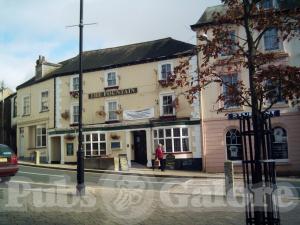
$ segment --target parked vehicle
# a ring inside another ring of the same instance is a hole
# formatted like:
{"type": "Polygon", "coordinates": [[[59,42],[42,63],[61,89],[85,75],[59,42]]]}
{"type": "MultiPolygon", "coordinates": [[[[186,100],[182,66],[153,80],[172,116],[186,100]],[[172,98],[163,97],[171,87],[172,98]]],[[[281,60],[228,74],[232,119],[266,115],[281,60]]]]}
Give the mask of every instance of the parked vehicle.
{"type": "Polygon", "coordinates": [[[16,155],[12,149],[8,146],[0,144],[0,183],[3,182],[9,181],[11,177],[15,175],[17,172],[19,168],[18,164],[18,160],[16,155]]]}

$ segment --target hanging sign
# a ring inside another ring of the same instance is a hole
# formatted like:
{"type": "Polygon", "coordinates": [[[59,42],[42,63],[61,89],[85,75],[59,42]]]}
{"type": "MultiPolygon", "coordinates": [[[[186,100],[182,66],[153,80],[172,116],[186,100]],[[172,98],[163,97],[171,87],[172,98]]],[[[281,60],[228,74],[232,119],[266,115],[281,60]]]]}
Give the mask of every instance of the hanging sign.
{"type": "Polygon", "coordinates": [[[123,116],[124,120],[138,120],[145,119],[154,118],[154,108],[146,108],[148,109],[138,110],[127,110],[123,111],[123,116]]]}

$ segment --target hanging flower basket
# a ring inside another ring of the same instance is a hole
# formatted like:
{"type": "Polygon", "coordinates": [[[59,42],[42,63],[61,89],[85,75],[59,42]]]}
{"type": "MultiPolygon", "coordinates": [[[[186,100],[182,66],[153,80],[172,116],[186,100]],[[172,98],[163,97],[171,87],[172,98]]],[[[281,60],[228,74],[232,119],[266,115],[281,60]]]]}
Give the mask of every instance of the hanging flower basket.
{"type": "Polygon", "coordinates": [[[120,138],[120,136],[116,134],[111,134],[110,137],[112,140],[119,140],[120,138]]]}
{"type": "Polygon", "coordinates": [[[100,116],[106,116],[106,112],[104,111],[97,111],[96,114],[100,116]]]}
{"type": "Polygon", "coordinates": [[[158,81],[161,86],[164,87],[168,87],[173,85],[175,80],[173,76],[168,77],[166,80],[160,80],[158,81]]]}
{"type": "Polygon", "coordinates": [[[115,114],[121,115],[123,111],[124,110],[120,109],[115,111],[117,113],[115,114]]]}
{"type": "Polygon", "coordinates": [[[69,111],[64,111],[66,112],[61,113],[61,117],[66,120],[69,119],[70,115],[69,111]]]}
{"type": "Polygon", "coordinates": [[[65,135],[64,139],[70,141],[75,139],[75,135],[70,134],[66,134],[68,135],[65,135]]]}
{"type": "Polygon", "coordinates": [[[79,91],[70,91],[70,96],[74,98],[78,98],[79,96],[79,91]]]}

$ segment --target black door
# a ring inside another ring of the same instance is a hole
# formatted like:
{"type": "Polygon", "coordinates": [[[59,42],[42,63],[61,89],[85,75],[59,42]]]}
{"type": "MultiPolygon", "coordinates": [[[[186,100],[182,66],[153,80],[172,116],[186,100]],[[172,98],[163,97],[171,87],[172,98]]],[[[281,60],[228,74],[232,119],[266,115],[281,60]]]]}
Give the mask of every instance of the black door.
{"type": "Polygon", "coordinates": [[[146,132],[144,131],[135,131],[134,134],[134,146],[135,158],[135,162],[145,165],[147,164],[147,153],[146,136],[146,132]]]}

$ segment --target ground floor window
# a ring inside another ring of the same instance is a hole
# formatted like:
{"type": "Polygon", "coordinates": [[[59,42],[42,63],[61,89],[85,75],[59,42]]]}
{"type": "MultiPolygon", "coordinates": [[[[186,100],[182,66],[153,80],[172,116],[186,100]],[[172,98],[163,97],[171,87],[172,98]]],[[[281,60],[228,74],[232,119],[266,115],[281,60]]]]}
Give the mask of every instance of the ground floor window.
{"type": "Polygon", "coordinates": [[[47,140],[46,127],[44,126],[37,126],[36,129],[36,146],[37,148],[46,147],[46,138],[47,140]]]}
{"type": "Polygon", "coordinates": [[[96,132],[94,133],[90,133],[84,134],[84,148],[85,156],[91,156],[89,157],[95,156],[99,156],[106,155],[106,135],[103,133],[96,132]]]}
{"type": "Polygon", "coordinates": [[[226,133],[226,137],[227,155],[227,159],[230,160],[234,161],[238,160],[242,160],[243,158],[242,140],[240,132],[236,129],[231,129],[226,133]]]}
{"type": "Polygon", "coordinates": [[[272,140],[272,146],[271,157],[274,159],[288,159],[288,150],[287,137],[287,133],[285,129],[280,127],[275,127],[273,130],[273,135],[271,136],[272,140]]]}
{"type": "Polygon", "coordinates": [[[154,129],[153,133],[154,141],[154,149],[159,145],[157,144],[161,144],[164,146],[164,150],[167,152],[186,152],[190,151],[189,146],[189,133],[188,128],[163,128],[159,129],[154,129]]]}
{"type": "Polygon", "coordinates": [[[68,143],[66,144],[67,152],[67,156],[73,156],[74,154],[74,144],[72,143],[68,143]]]}

